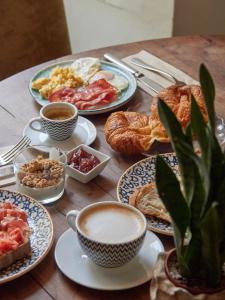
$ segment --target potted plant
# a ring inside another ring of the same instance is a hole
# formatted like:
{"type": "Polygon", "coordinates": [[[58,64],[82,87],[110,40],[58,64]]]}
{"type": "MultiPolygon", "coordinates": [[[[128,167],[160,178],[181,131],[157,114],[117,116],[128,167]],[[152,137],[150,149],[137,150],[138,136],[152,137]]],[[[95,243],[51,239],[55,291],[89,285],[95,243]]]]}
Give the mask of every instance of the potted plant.
{"type": "Polygon", "coordinates": [[[200,81],[203,94],[208,115],[208,123],[205,122],[195,99],[192,95],[191,102],[191,120],[185,131],[184,131],[171,110],[162,100],[159,100],[158,109],[160,119],[167,131],[173,148],[176,154],[179,166],[180,176],[180,180],[178,180],[175,174],[159,154],[156,159],[156,183],[159,195],[171,217],[174,230],[174,236],[176,251],[172,251],[167,257],[165,261],[165,267],[166,273],[170,280],[177,286],[181,286],[189,290],[192,294],[205,293],[214,293],[225,287],[223,268],[225,257],[225,155],[220,146],[215,133],[216,118],[214,105],[215,89],[213,81],[205,66],[201,64],[200,69],[200,81]],[[193,140],[197,141],[200,151],[196,151],[193,140]],[[181,275],[177,278],[176,272],[181,275]]]}

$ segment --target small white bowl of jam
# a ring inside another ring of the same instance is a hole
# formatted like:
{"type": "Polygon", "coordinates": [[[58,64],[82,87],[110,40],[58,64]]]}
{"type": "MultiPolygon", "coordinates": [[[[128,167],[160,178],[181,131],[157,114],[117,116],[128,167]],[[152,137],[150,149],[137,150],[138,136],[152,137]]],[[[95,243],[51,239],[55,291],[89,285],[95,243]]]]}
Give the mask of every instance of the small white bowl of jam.
{"type": "Polygon", "coordinates": [[[82,144],[71,150],[67,155],[67,162],[66,171],[69,176],[83,183],[87,183],[101,173],[106,166],[110,159],[111,158],[107,155],[88,146],[83,144],[82,144]]]}

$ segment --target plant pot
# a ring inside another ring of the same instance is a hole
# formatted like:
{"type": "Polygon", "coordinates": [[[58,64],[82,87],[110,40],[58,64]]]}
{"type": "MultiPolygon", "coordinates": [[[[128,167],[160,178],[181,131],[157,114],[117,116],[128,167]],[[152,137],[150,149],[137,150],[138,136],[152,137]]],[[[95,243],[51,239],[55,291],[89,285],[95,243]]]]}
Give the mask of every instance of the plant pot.
{"type": "Polygon", "coordinates": [[[225,279],[223,275],[223,279],[218,287],[214,288],[209,288],[205,286],[201,286],[199,283],[198,279],[193,279],[193,283],[188,283],[188,281],[180,275],[179,279],[176,278],[171,270],[171,269],[175,269],[178,274],[179,272],[176,267],[177,263],[176,249],[172,249],[166,254],[164,263],[165,271],[166,274],[169,280],[176,286],[185,289],[194,295],[203,294],[213,294],[218,293],[221,291],[225,290],[225,279]],[[194,283],[195,286],[191,285],[194,283]]]}
{"type": "MultiPolygon", "coordinates": [[[[172,278],[166,262],[170,261],[170,255],[172,254],[166,255],[169,253],[160,253],[154,270],[152,279],[150,285],[150,299],[153,300],[212,300],[225,300],[225,290],[219,291],[221,289],[216,289],[210,290],[211,294],[207,293],[204,289],[199,289],[195,292],[199,292],[201,293],[196,295],[191,293],[186,285],[179,286],[172,276],[172,278]],[[167,274],[165,269],[167,268],[167,274]]],[[[174,252],[176,251],[171,251],[174,252]]],[[[175,257],[176,259],[176,254],[175,257]]]]}

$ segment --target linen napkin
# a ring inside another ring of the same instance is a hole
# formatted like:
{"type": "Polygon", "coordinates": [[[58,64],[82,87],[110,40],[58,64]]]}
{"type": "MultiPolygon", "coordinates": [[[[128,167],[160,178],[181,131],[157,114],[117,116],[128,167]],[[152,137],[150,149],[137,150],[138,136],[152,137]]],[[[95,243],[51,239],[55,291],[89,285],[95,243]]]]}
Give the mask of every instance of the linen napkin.
{"type": "MultiPolygon", "coordinates": [[[[165,88],[173,84],[172,80],[170,80],[164,77],[163,76],[150,71],[146,70],[131,63],[131,58],[134,57],[140,58],[141,60],[155,68],[157,68],[167,72],[173,76],[177,79],[186,83],[187,84],[199,84],[199,82],[194,79],[187,74],[171,65],[157,57],[144,50],[140,51],[140,52],[124,58],[122,60],[136,70],[140,71],[142,73],[146,76],[159,84],[163,87],[165,88]]],[[[145,85],[139,82],[138,81],[138,86],[148,93],[153,96],[155,96],[155,92],[154,92],[149,88],[145,85]]]]}
{"type": "MultiPolygon", "coordinates": [[[[13,173],[12,175],[6,176],[0,176],[0,188],[11,185],[15,183],[16,179],[13,173]]],[[[0,147],[0,155],[10,150],[13,146],[12,144],[12,146],[0,147]]],[[[5,167],[0,167],[0,169],[3,168],[5,167]]]]}

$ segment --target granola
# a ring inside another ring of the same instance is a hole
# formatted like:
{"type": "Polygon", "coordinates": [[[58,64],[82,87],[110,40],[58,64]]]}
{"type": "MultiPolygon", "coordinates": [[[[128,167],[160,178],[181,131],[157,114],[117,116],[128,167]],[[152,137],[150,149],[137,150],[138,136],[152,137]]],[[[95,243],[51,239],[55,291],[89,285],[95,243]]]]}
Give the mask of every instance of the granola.
{"type": "Polygon", "coordinates": [[[59,182],[63,175],[64,170],[62,164],[61,166],[60,162],[52,159],[43,158],[42,156],[38,156],[37,158],[32,160],[28,163],[25,164],[21,166],[19,171],[17,175],[21,183],[26,186],[34,188],[42,188],[54,186],[58,185],[59,182]]]}

